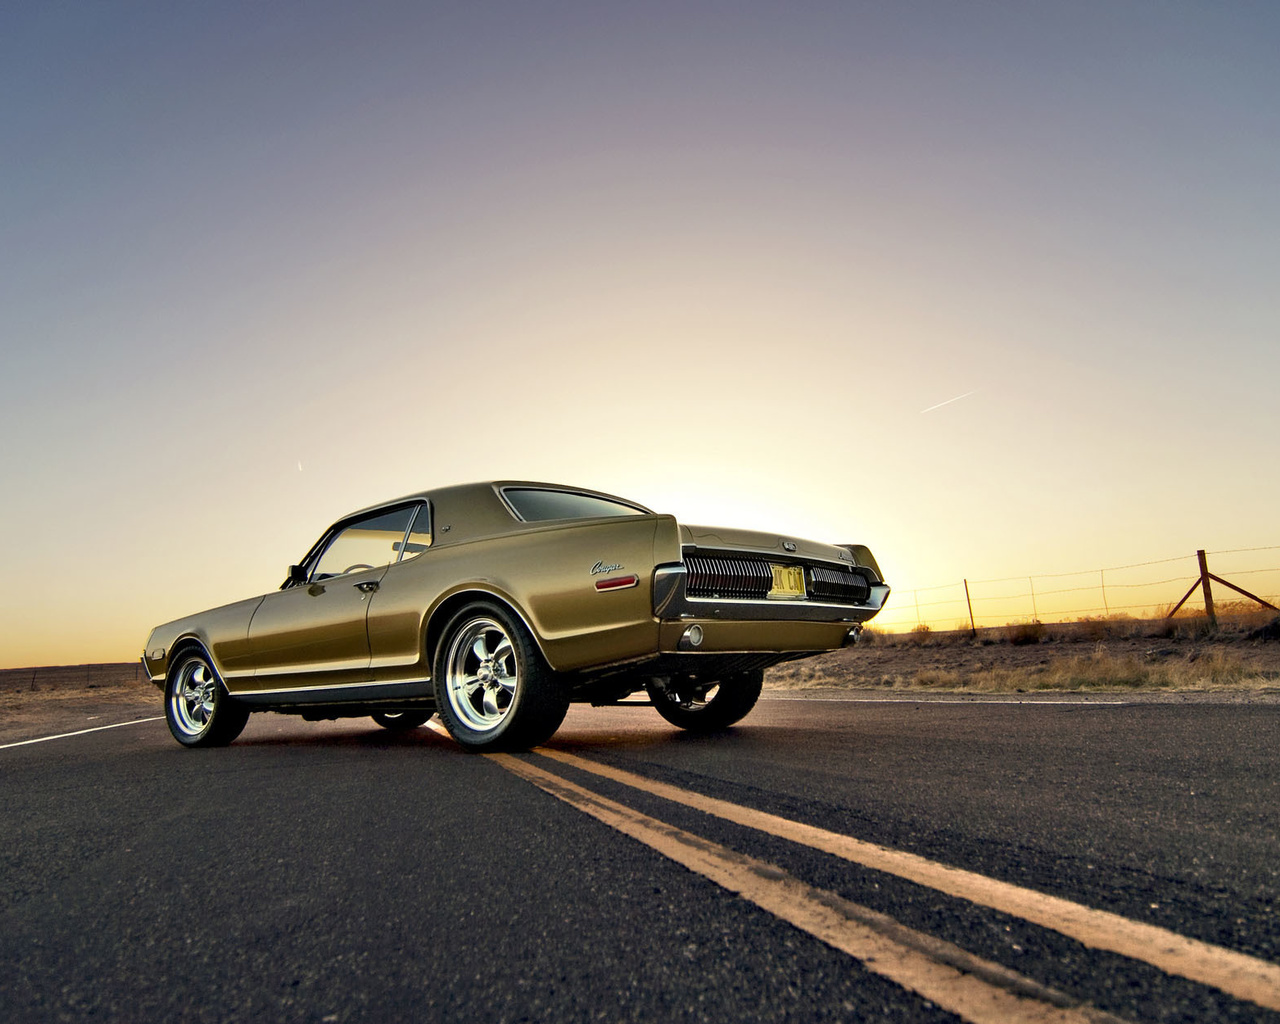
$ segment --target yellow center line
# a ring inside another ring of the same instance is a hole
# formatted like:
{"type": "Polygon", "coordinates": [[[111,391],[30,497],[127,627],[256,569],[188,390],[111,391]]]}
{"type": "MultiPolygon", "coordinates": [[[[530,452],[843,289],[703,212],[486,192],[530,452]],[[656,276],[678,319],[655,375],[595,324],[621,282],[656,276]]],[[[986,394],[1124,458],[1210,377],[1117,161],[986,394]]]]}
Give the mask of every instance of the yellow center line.
{"type": "Polygon", "coordinates": [[[723,819],[803,845],[1017,917],[1068,936],[1092,948],[1112,952],[1150,964],[1167,973],[1205,984],[1269,1009],[1280,1010],[1280,965],[1184,936],[1174,932],[924,858],[686,790],[567,753],[538,747],[538,754],[723,819]]]}
{"type": "Polygon", "coordinates": [[[979,958],[943,940],[917,932],[884,915],[845,900],[834,893],[807,885],[778,867],[734,851],[659,821],[510,755],[489,754],[490,759],[556,797],[835,948],[855,957],[867,968],[974,1024],[1123,1024],[1120,1019],[1043,986],[1003,966],[979,958]]]}

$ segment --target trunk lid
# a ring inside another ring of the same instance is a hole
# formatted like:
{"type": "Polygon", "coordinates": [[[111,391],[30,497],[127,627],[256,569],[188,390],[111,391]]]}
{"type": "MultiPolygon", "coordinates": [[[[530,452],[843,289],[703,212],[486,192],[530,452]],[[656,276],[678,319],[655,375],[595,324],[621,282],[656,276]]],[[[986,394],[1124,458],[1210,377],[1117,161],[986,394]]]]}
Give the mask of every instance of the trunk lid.
{"type": "Polygon", "coordinates": [[[847,548],[800,538],[765,532],[681,524],[681,543],[687,547],[692,546],[704,551],[740,552],[775,557],[782,561],[815,560],[853,565],[853,557],[847,548]]]}

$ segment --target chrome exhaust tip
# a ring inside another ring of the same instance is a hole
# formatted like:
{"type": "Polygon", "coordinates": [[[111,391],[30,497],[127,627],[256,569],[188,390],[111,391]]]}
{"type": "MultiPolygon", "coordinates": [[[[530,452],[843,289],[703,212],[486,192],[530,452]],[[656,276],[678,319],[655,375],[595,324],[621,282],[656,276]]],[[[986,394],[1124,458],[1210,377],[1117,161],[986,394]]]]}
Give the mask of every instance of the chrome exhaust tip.
{"type": "Polygon", "coordinates": [[[678,644],[679,650],[691,650],[700,647],[704,638],[704,632],[702,627],[696,623],[686,628],[678,644]]]}

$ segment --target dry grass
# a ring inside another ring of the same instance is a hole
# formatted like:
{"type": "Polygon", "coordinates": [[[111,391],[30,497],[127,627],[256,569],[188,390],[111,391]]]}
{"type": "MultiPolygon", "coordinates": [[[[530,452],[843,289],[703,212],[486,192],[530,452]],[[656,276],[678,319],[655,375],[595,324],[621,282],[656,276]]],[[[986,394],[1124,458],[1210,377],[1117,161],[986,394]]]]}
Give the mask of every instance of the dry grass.
{"type": "Polygon", "coordinates": [[[1191,659],[1142,658],[1130,654],[1115,656],[1103,649],[1088,655],[1071,655],[1053,659],[1046,665],[1023,670],[996,668],[970,673],[954,670],[923,670],[910,679],[910,685],[927,688],[962,689],[986,692],[1025,692],[1047,690],[1064,691],[1083,690],[1271,688],[1280,680],[1280,673],[1247,666],[1239,656],[1218,651],[1191,659]]]}
{"type": "MultiPolygon", "coordinates": [[[[1265,625],[1277,617],[1276,611],[1262,607],[1250,600],[1215,600],[1215,612],[1220,629],[1247,632],[1265,625]]],[[[1168,618],[1172,605],[1157,608],[1153,621],[1168,623],[1212,628],[1202,608],[1188,604],[1177,612],[1172,619],[1168,618]]],[[[1268,599],[1273,605],[1280,601],[1280,597],[1273,596],[1268,599]]]]}
{"type": "Polygon", "coordinates": [[[1017,646],[1041,643],[1047,633],[1047,627],[1037,619],[1029,622],[1011,624],[1005,628],[1005,639],[1010,643],[1017,646]]]}
{"type": "MultiPolygon", "coordinates": [[[[1012,622],[1000,627],[978,627],[975,638],[981,642],[1023,644],[1086,640],[1095,642],[1119,639],[1143,638],[1198,641],[1209,638],[1243,636],[1278,619],[1275,612],[1242,602],[1230,602],[1218,607],[1218,622],[1216,626],[1202,613],[1180,612],[1172,618],[1163,615],[1150,619],[1138,619],[1125,614],[1106,616],[1085,616],[1070,622],[1044,623],[1037,620],[1012,622]]],[[[961,625],[953,634],[933,633],[937,637],[960,636],[968,638],[971,632],[967,625],[961,625]]],[[[912,634],[881,634],[905,637],[912,634]]]]}
{"type": "Polygon", "coordinates": [[[1056,625],[1031,622],[980,631],[886,633],[868,629],[854,648],[776,667],[768,672],[767,683],[773,689],[844,688],[890,688],[1001,692],[1030,692],[1046,690],[1150,690],[1154,691],[1233,690],[1252,691],[1280,688],[1280,616],[1264,629],[1257,628],[1258,616],[1240,622],[1222,624],[1216,631],[1203,619],[1150,621],[1106,619],[1056,625]]]}
{"type": "MultiPolygon", "coordinates": [[[[1276,612],[1245,600],[1215,601],[1218,624],[1214,627],[1200,607],[1186,606],[1170,619],[1171,604],[1155,609],[1151,618],[1136,618],[1126,613],[1117,613],[1107,616],[1085,616],[1066,622],[1045,622],[1038,620],[1019,620],[999,626],[979,626],[976,631],[978,639],[993,642],[1011,642],[1019,644],[1082,639],[1097,641],[1119,638],[1201,639],[1212,636],[1245,634],[1265,626],[1277,618],[1276,612]]],[[[969,637],[972,631],[966,620],[956,622],[953,630],[937,630],[924,623],[904,632],[890,632],[869,627],[864,632],[864,637],[911,638],[916,641],[926,638],[969,637]]],[[[1280,597],[1269,598],[1273,603],[1280,602],[1280,597]]]]}

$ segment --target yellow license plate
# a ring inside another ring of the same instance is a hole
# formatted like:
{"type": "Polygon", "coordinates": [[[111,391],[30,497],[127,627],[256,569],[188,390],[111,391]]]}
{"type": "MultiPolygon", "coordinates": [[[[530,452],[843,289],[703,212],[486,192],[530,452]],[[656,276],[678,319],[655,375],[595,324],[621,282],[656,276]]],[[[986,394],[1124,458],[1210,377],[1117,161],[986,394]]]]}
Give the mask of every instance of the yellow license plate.
{"type": "Polygon", "coordinates": [[[771,564],[773,579],[772,588],[767,596],[771,599],[787,599],[804,598],[806,593],[803,567],[797,566],[771,564]]]}

